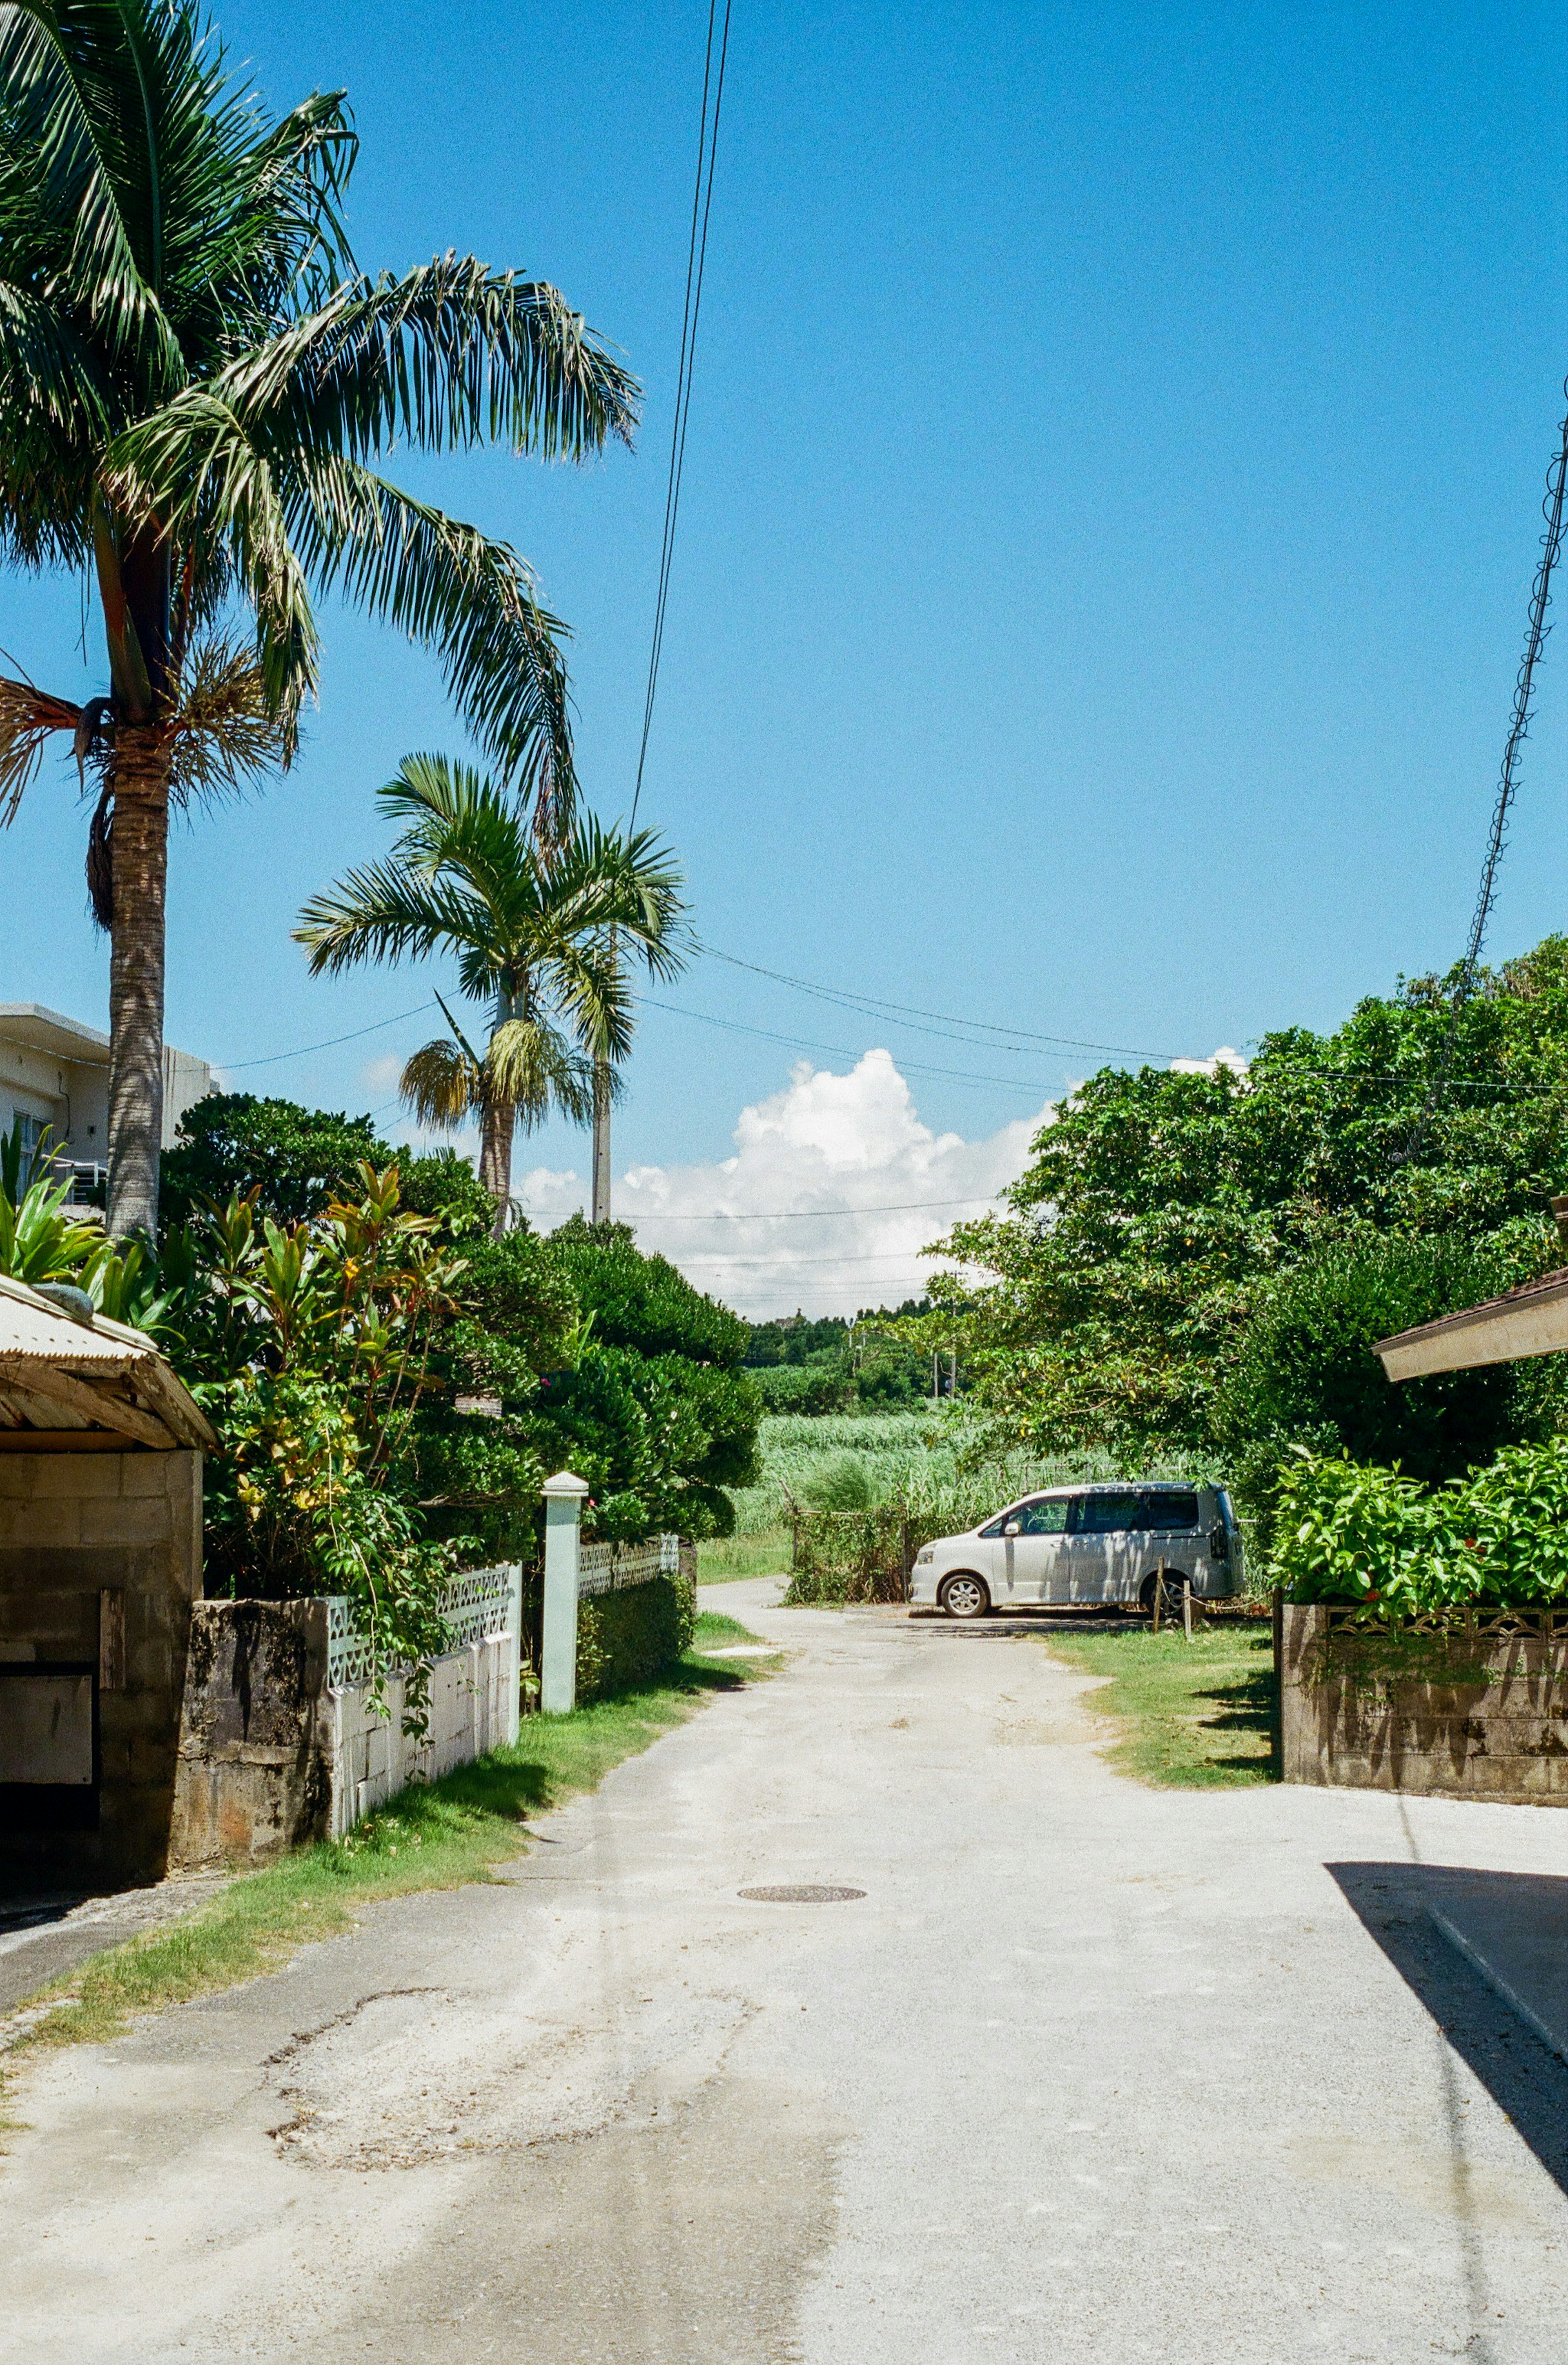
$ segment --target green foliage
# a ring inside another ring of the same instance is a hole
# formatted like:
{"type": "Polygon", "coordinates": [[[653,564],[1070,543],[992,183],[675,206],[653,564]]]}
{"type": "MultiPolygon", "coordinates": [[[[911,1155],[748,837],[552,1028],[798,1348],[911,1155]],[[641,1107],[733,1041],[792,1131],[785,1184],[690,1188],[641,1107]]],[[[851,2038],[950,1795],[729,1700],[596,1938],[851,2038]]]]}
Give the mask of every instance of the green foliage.
{"type": "Polygon", "coordinates": [[[924,1344],[913,1344],[909,1326],[929,1312],[928,1301],[911,1299],[898,1309],[862,1309],[852,1323],[837,1316],[809,1323],[800,1315],[749,1325],[745,1363],[757,1373],[768,1411],[823,1416],[858,1404],[870,1407],[912,1407],[930,1396],[931,1358],[924,1344]]]}
{"type": "Polygon", "coordinates": [[[549,1236],[552,1253],[571,1282],[583,1310],[594,1314],[596,1339],[605,1346],[627,1348],[647,1356],[681,1355],[697,1363],[734,1370],[742,1364],[746,1351],[747,1325],[729,1309],[699,1291],[665,1257],[638,1250],[629,1226],[592,1226],[577,1214],[549,1236]]]}
{"type": "Polygon", "coordinates": [[[426,1154],[399,1153],[398,1162],[403,1205],[409,1212],[435,1218],[443,1236],[454,1241],[476,1241],[488,1234],[494,1218],[494,1204],[476,1176],[472,1161],[445,1147],[426,1154]]]}
{"type": "Polygon", "coordinates": [[[363,1161],[383,1168],[393,1156],[377,1137],[370,1118],[308,1110],[287,1100],[238,1094],[211,1094],[195,1104],[181,1119],[175,1146],[162,1158],[160,1196],[165,1224],[185,1224],[207,1202],[224,1204],[233,1195],[255,1193],[258,1213],[286,1225],[321,1216],[330,1200],[353,1191],[363,1161]]]}
{"type": "MultiPolygon", "coordinates": [[[[1103,1069],[1071,1095],[1036,1138],[1032,1164],[1011,1194],[1013,1214],[956,1227],[946,1247],[970,1270],[938,1275],[931,1293],[962,1352],[997,1443],[1055,1452],[1092,1447],[1135,1467],[1152,1451],[1215,1452],[1241,1396],[1227,1384],[1272,1288],[1298,1268],[1377,1235],[1443,1244],[1453,1262],[1348,1270],[1281,1309],[1273,1338],[1282,1361],[1271,1385],[1282,1421],[1305,1423],[1321,1444],[1323,1377],[1312,1378],[1310,1339],[1351,1338],[1377,1302],[1431,1303],[1430,1286],[1460,1285],[1463,1251],[1473,1250],[1479,1269],[1519,1279],[1556,1262],[1562,1252],[1543,1213],[1568,1164],[1568,938],[1555,937],[1483,980],[1481,991],[1456,1009],[1456,977],[1410,981],[1387,1000],[1368,999],[1329,1037],[1293,1028],[1264,1037],[1247,1076],[1103,1069]]],[[[1482,1401],[1463,1409],[1430,1395],[1408,1398],[1413,1451],[1468,1450],[1492,1417],[1482,1401]]],[[[1550,1419],[1538,1407],[1503,1418],[1491,1436],[1550,1419]]]]}
{"type": "Polygon", "coordinates": [[[896,1601],[904,1597],[909,1557],[906,1519],[901,1507],[823,1511],[794,1522],[791,1577],[783,1600],[790,1607],[841,1602],[896,1601]]]}
{"type": "Polygon", "coordinates": [[[28,1184],[18,1202],[0,1187],[0,1272],[29,1284],[47,1280],[80,1281],[92,1260],[106,1247],[100,1225],[79,1220],[62,1212],[71,1194],[69,1184],[52,1182],[41,1178],[28,1184]]]}
{"type": "Polygon", "coordinates": [[[462,1287],[463,1310],[437,1347],[447,1395],[422,1422],[418,1450],[423,1494],[442,1519],[460,1520],[497,1550],[524,1550],[534,1530],[542,1477],[569,1466],[591,1486],[590,1531],[607,1539],[632,1540],[665,1530],[702,1538],[730,1533],[734,1518],[729,1490],[754,1484],[759,1405],[751,1378],[737,1368],[742,1328],[727,1310],[695,1291],[664,1258],[642,1256],[624,1227],[598,1232],[576,1220],[546,1238],[518,1230],[470,1250],[462,1287]],[[459,1412],[459,1396],[486,1400],[485,1411],[459,1412]]]}
{"type": "Polygon", "coordinates": [[[1521,1414],[1513,1368],[1506,1365],[1434,1375],[1391,1386],[1372,1347],[1376,1341],[1506,1287],[1517,1276],[1505,1261],[1463,1239],[1367,1235],[1308,1257],[1261,1293],[1215,1403],[1214,1429],[1221,1446],[1309,1440],[1347,1452],[1355,1461],[1394,1461],[1423,1480],[1444,1477],[1490,1457],[1501,1443],[1516,1441],[1521,1414]]]}
{"type": "Polygon", "coordinates": [[[851,1453],[834,1455],[813,1470],[802,1484],[801,1501],[811,1510],[847,1512],[869,1509],[872,1498],[871,1480],[865,1463],[851,1453]]]}
{"type": "Polygon", "coordinates": [[[695,1619],[695,1588],[685,1575],[655,1577],[648,1582],[584,1597],[578,1606],[577,1693],[579,1703],[656,1681],[691,1645],[695,1619]]]}
{"type": "Polygon", "coordinates": [[[423,1724],[425,1661],[444,1643],[436,1601],[454,1565],[451,1545],[429,1540],[415,1490],[414,1432],[435,1335],[453,1316],[461,1261],[433,1239],[434,1222],[401,1208],[396,1167],[380,1173],[364,1165],[355,1199],[332,1202],[322,1216],[285,1228],[238,1195],[165,1239],[162,1261],[167,1349],[218,1433],[221,1451],[208,1461],[206,1515],[207,1583],[259,1598],[329,1591],[351,1596],[375,1650],[377,1668],[400,1659],[414,1668],[406,1710],[416,1729],[423,1724]]]}
{"type": "Polygon", "coordinates": [[[843,1410],[856,1399],[847,1361],[836,1360],[816,1367],[785,1363],[763,1366],[746,1365],[767,1414],[819,1417],[843,1410]]]}
{"type": "Polygon", "coordinates": [[[592,1530],[601,1537],[626,1541],[661,1530],[696,1538],[728,1534],[734,1519],[727,1488],[747,1485],[756,1476],[756,1437],[759,1410],[750,1381],[742,1372],[691,1363],[678,1353],[646,1357],[622,1348],[591,1346],[575,1368],[550,1374],[541,1384],[539,1412],[533,1429],[538,1452],[555,1467],[572,1467],[593,1489],[592,1530]]]}
{"type": "Polygon", "coordinates": [[[1568,1597],[1568,1436],[1502,1450],[1489,1464],[1439,1489],[1430,1489],[1392,1469],[1359,1466],[1342,1458],[1298,1454],[1282,1481],[1272,1572],[1294,1599],[1356,1602],[1381,1619],[1471,1604],[1525,1605],[1568,1597]]]}

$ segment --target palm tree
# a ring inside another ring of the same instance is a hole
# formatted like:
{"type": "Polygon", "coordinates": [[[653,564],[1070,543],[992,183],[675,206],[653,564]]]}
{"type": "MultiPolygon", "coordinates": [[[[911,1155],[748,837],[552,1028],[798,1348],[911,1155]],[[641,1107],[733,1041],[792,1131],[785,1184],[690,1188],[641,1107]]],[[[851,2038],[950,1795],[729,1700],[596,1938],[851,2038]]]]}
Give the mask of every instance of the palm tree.
{"type": "Polygon", "coordinates": [[[166,845],[170,804],[241,790],[293,758],[300,705],[318,683],[316,597],[333,590],[438,650],[457,707],[487,753],[553,831],[569,828],[574,786],[560,633],[516,552],[396,488],[370,465],[393,442],[432,450],[502,439],[517,452],[576,458],[633,429],[637,387],[554,289],[451,252],[401,275],[364,274],[350,251],[342,209],[358,145],[342,92],[314,95],[276,122],[226,72],[222,50],[192,0],[19,0],[0,6],[0,562],[93,571],[107,641],[109,692],[80,707],[24,679],[0,679],[0,822],[10,819],[52,733],[66,732],[97,793],[87,857],[94,912],[110,933],[109,1229],[154,1228],[161,1133],[166,845]]]}
{"type": "Polygon", "coordinates": [[[406,825],[388,859],[350,875],[303,910],[295,937],[310,948],[311,973],[335,974],[359,962],[454,954],[462,992],[492,1013],[484,1048],[475,1048],[441,1001],[453,1034],[427,1044],[407,1062],[400,1083],[406,1103],[423,1123],[450,1129],[476,1117],[480,1132],[479,1177],[495,1200],[498,1238],[510,1222],[512,1145],[518,1126],[529,1131],[554,1109],[579,1123],[592,1117],[595,1059],[615,1068],[631,1048],[633,999],[610,935],[612,929],[655,977],[668,980],[684,965],[674,934],[684,910],[681,878],[667,851],[646,831],[625,836],[588,816],[546,842],[514,801],[474,769],[435,755],[410,755],[377,796],[383,811],[406,825]]]}

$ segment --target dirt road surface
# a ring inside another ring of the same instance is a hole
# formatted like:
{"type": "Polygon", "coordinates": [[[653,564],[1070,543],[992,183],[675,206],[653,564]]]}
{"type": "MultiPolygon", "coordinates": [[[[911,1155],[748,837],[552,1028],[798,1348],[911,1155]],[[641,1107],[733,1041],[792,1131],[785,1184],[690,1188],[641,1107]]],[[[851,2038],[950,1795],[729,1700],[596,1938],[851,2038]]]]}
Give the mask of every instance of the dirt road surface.
{"type": "Polygon", "coordinates": [[[111,2045],[35,2058],[16,2105],[27,2126],[0,2167],[0,2359],[35,2365],[368,2357],[415,2365],[497,2358],[541,2365],[1295,2365],[1295,2360],[1531,2365],[1562,2355],[1568,2310],[1568,2073],[1436,1934],[1422,1893],[1430,1866],[1558,1874],[1568,1825],[1556,1812],[1284,1788],[1154,1792],[1104,1765],[1087,1680],[1052,1664],[1037,1640],[874,1612],[779,1611],[765,1582],[711,1597],[796,1654],[780,1677],[722,1698],[542,1826],[538,1846],[497,1884],[389,1903],[266,1980],[149,2019],[111,2045]],[[864,1890],[836,1903],[756,1902],[745,1889],[805,1883],[864,1890]]]}

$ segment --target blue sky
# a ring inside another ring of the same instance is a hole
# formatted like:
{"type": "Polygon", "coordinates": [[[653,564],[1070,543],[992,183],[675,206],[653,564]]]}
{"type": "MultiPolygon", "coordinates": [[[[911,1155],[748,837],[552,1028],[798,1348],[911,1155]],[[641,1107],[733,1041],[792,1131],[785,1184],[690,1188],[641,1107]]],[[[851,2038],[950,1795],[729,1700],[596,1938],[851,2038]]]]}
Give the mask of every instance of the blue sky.
{"type": "MultiPolygon", "coordinates": [[[[1506,725],[1568,350],[1564,50],[1555,6],[765,7],[736,0],[682,518],[643,813],[681,852],[703,936],[769,969],[1042,1034],[1197,1056],[1287,1022],[1331,1026],[1359,996],[1462,950],[1506,725]]],[[[649,390],[641,446],[578,472],[483,454],[405,470],[531,556],[548,602],[569,622],[584,790],[608,814],[625,809],[635,764],[659,539],[706,10],[690,7],[233,4],[222,27],[274,104],[346,84],[364,141],[351,218],[362,260],[400,268],[451,244],[553,279],[625,353],[649,390]]],[[[386,631],[330,612],[322,701],[295,773],[260,803],[197,819],[173,855],[167,1032],[252,1087],[396,1115],[386,1068],[424,1036],[422,1020],[275,1066],[241,1065],[410,1010],[430,990],[419,970],[312,984],[287,931],[302,899],[382,843],[371,795],[408,747],[460,745],[432,663],[386,631]]],[[[617,1168],[678,1170],[688,1238],[745,1106],[788,1107],[754,1130],[755,1209],[920,1190],[949,1150],[878,1166],[890,1084],[855,1060],[886,1047],[930,1137],[973,1145],[988,1190],[1019,1154],[1019,1123],[1097,1060],[1087,1049],[989,1056],[853,1016],[708,962],[645,1019],[617,1138],[617,1168]],[[767,1141],[797,1135],[789,1047],[738,1026],[817,1044],[816,1069],[872,1079],[866,1140],[849,1091],[820,1186],[769,1171],[767,1141]]],[[[0,850],[8,918],[0,993],[102,1019],[107,961],[84,916],[73,768],[40,780],[0,850]]],[[[1568,641],[1550,644],[1492,946],[1517,951],[1568,919],[1568,641]]],[[[792,1255],[691,1268],[749,1305],[844,1302],[914,1279],[904,1239],[839,1266],[842,1236],[784,1223],[792,1255]]],[[[73,584],[0,578],[0,644],[66,693],[103,686],[102,649],[73,584]]],[[[558,1127],[520,1149],[520,1168],[587,1172],[581,1139],[558,1127]]]]}

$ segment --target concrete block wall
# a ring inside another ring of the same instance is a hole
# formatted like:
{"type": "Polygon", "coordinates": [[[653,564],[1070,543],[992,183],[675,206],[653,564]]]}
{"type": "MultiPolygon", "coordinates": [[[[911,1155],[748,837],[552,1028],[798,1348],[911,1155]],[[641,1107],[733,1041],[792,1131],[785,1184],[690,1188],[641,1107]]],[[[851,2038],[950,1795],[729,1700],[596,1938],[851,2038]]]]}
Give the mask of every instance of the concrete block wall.
{"type": "Polygon", "coordinates": [[[338,1837],[410,1781],[431,1779],[518,1738],[520,1671],[517,1635],[494,1636],[435,1661],[430,1675],[428,1736],[421,1744],[401,1732],[406,1686],[396,1676],[386,1683],[387,1717],[377,1715],[368,1686],[332,1692],[330,1836],[338,1837]]]}
{"type": "Polygon", "coordinates": [[[1285,1604],[1276,1613],[1281,1771],[1286,1781],[1568,1807],[1568,1637],[1522,1632],[1489,1638],[1483,1620],[1474,1639],[1418,1637],[1409,1668],[1391,1667],[1383,1638],[1331,1625],[1326,1606],[1285,1604]]]}
{"type": "Polygon", "coordinates": [[[95,1828],[39,1832],[30,1829],[26,1784],[10,1794],[0,1836],[0,1860],[9,1873],[55,1887],[154,1879],[162,1875],[167,1855],[191,1610],[201,1591],[202,1470],[198,1452],[135,1451],[0,1453],[0,1668],[50,1664],[92,1669],[95,1696],[98,1772],[95,1828]]]}

